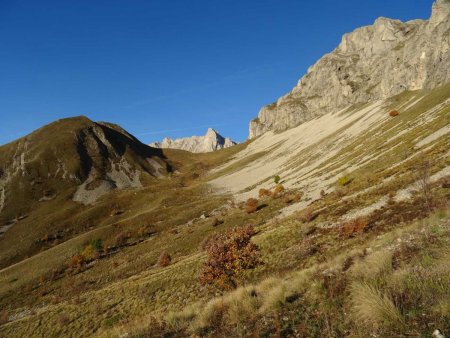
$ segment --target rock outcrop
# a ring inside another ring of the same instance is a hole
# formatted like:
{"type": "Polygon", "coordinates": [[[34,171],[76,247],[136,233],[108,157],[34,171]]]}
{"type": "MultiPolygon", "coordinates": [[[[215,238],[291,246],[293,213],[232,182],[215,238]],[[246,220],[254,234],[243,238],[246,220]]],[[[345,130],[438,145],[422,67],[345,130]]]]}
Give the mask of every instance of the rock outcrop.
{"type": "Polygon", "coordinates": [[[310,67],[292,91],[272,104],[262,108],[257,118],[250,122],[249,138],[254,138],[270,130],[281,131],[333,111],[338,111],[354,104],[365,103],[394,96],[402,92],[423,89],[430,89],[450,82],[450,0],[438,0],[433,5],[432,14],[430,20],[414,20],[406,22],[385,18],[378,18],[373,25],[356,29],[354,32],[344,35],[340,44],[334,51],[321,58],[314,66],[310,67]]]}
{"type": "Polygon", "coordinates": [[[209,128],[204,136],[195,136],[184,138],[177,139],[173,140],[169,138],[164,138],[162,142],[157,142],[150,144],[151,147],[158,148],[168,148],[185,150],[190,152],[197,153],[203,153],[210,152],[233,146],[237,144],[237,143],[228,138],[225,138],[212,128],[209,128]]]}

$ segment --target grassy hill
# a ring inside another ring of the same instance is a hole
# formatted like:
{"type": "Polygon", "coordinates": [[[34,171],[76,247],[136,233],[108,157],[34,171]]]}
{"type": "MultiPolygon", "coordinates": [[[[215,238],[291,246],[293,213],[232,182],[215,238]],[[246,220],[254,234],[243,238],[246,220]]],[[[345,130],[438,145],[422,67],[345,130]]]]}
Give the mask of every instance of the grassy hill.
{"type": "MultiPolygon", "coordinates": [[[[436,328],[450,334],[450,269],[448,248],[450,239],[450,174],[449,143],[450,89],[448,85],[428,92],[422,91],[405,93],[389,100],[352,107],[335,114],[329,114],[279,134],[268,133],[253,141],[213,153],[199,155],[171,149],[152,154],[168,168],[161,179],[150,169],[148,179],[140,188],[113,189],[89,206],[71,200],[77,185],[67,194],[46,202],[47,207],[32,204],[27,217],[10,227],[0,239],[0,253],[4,267],[0,272],[0,335],[11,337],[37,336],[164,337],[204,336],[209,337],[306,337],[429,336],[436,328]],[[237,290],[225,291],[199,283],[199,275],[206,258],[205,246],[214,234],[251,223],[256,231],[253,241],[260,249],[262,264],[240,276],[237,290]],[[34,240],[43,238],[50,227],[69,233],[62,238],[50,236],[27,259],[7,248],[26,247],[34,240]],[[276,190],[275,175],[285,189],[272,196],[259,196],[259,189],[276,190]],[[258,198],[258,211],[251,213],[245,212],[245,199],[258,198]],[[160,264],[159,259],[164,252],[171,256],[170,264],[160,264]]],[[[1,156],[10,157],[23,140],[0,149],[1,156]]],[[[135,163],[141,163],[142,152],[130,146],[135,163]]],[[[82,181],[89,178],[88,171],[77,169],[82,181]]]]}

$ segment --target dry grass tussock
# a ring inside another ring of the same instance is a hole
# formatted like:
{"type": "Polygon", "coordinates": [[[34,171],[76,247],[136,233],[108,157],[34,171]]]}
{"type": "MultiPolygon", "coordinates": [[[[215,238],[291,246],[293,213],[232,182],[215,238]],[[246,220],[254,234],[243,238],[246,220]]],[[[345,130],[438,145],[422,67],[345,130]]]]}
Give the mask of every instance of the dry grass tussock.
{"type": "Polygon", "coordinates": [[[374,328],[378,328],[382,326],[401,326],[404,321],[399,311],[394,304],[391,298],[386,294],[382,292],[376,287],[365,282],[355,282],[351,287],[351,298],[352,312],[356,320],[370,325],[374,328]]]}
{"type": "Polygon", "coordinates": [[[392,252],[387,250],[381,250],[368,255],[364,260],[357,261],[350,269],[349,272],[354,279],[362,280],[375,279],[379,277],[387,274],[392,271],[392,252]]]}

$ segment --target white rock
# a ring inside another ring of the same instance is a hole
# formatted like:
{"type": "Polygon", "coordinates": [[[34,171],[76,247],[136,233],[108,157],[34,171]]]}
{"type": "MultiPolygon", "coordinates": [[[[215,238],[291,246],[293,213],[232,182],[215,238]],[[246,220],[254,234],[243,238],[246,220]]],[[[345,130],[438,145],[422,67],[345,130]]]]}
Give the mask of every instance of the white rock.
{"type": "Polygon", "coordinates": [[[164,138],[162,142],[157,142],[150,144],[151,147],[160,148],[168,148],[179,149],[189,151],[195,153],[203,153],[210,152],[233,146],[237,144],[237,143],[228,138],[225,138],[212,128],[209,128],[204,136],[194,136],[186,138],[182,138],[173,140],[169,138],[164,138]]]}

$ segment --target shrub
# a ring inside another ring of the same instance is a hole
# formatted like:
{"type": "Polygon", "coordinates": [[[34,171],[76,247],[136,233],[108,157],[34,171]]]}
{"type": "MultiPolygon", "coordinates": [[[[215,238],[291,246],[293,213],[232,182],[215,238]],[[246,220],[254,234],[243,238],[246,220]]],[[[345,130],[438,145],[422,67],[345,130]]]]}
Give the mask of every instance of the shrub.
{"type": "Polygon", "coordinates": [[[258,200],[254,198],[249,198],[246,202],[245,207],[245,211],[249,214],[256,212],[258,208],[258,200]]]}
{"type": "Polygon", "coordinates": [[[366,229],[369,223],[368,219],[365,217],[360,217],[353,219],[346,222],[341,225],[340,232],[340,236],[346,238],[352,237],[356,234],[360,233],[366,229]]]}
{"type": "Polygon", "coordinates": [[[276,175],[274,178],[274,182],[275,184],[279,184],[279,183],[281,179],[279,175],[276,175]]]}
{"type": "Polygon", "coordinates": [[[354,179],[347,176],[344,176],[338,179],[338,185],[341,186],[346,186],[350,184],[353,180],[354,179]]]}
{"type": "Polygon", "coordinates": [[[80,254],[75,254],[77,255],[73,255],[70,260],[68,266],[72,269],[80,269],[86,264],[84,256],[80,254]]]}
{"type": "Polygon", "coordinates": [[[298,218],[301,222],[306,223],[308,223],[314,220],[318,215],[319,214],[315,213],[313,208],[312,207],[308,207],[301,212],[298,218]]]}
{"type": "Polygon", "coordinates": [[[94,247],[92,244],[88,244],[82,251],[81,254],[84,258],[87,262],[88,261],[98,258],[99,253],[94,247]]]}
{"type": "Polygon", "coordinates": [[[7,311],[5,310],[1,310],[0,313],[0,325],[7,323],[9,320],[9,315],[7,311]]]}
{"type": "Polygon", "coordinates": [[[62,313],[64,314],[60,314],[58,320],[61,327],[67,326],[70,322],[70,319],[66,314],[62,313]]]}
{"type": "Polygon", "coordinates": [[[165,251],[164,252],[163,251],[159,257],[157,265],[161,267],[166,267],[169,265],[170,265],[172,259],[169,253],[165,251]]]}
{"type": "Polygon", "coordinates": [[[287,204],[289,204],[295,202],[300,202],[300,201],[302,197],[302,193],[301,192],[298,192],[294,193],[286,194],[283,198],[283,202],[287,204]]]}
{"type": "Polygon", "coordinates": [[[272,196],[272,192],[270,190],[266,189],[260,189],[259,192],[259,197],[261,198],[267,196],[269,197],[272,196]]]}
{"type": "Polygon", "coordinates": [[[126,245],[127,241],[130,236],[130,234],[126,232],[121,232],[115,237],[114,242],[115,246],[119,246],[118,247],[126,245]]]}
{"type": "Polygon", "coordinates": [[[101,251],[103,247],[103,244],[101,239],[95,239],[91,241],[90,244],[95,251],[101,251]]]}
{"type": "Polygon", "coordinates": [[[280,196],[284,191],[285,190],[283,185],[282,184],[278,184],[275,188],[272,194],[272,197],[275,198],[279,198],[280,196]]]}
{"type": "Polygon", "coordinates": [[[392,111],[388,114],[390,115],[388,116],[395,117],[399,115],[399,112],[395,110],[392,111]]]}
{"type": "Polygon", "coordinates": [[[252,225],[248,226],[238,227],[231,229],[224,233],[216,235],[208,242],[206,247],[208,258],[204,264],[200,276],[200,282],[203,284],[213,284],[224,290],[229,289],[234,289],[237,285],[237,279],[242,275],[245,270],[252,269],[261,264],[260,257],[260,248],[250,240],[256,233],[252,225]]]}

